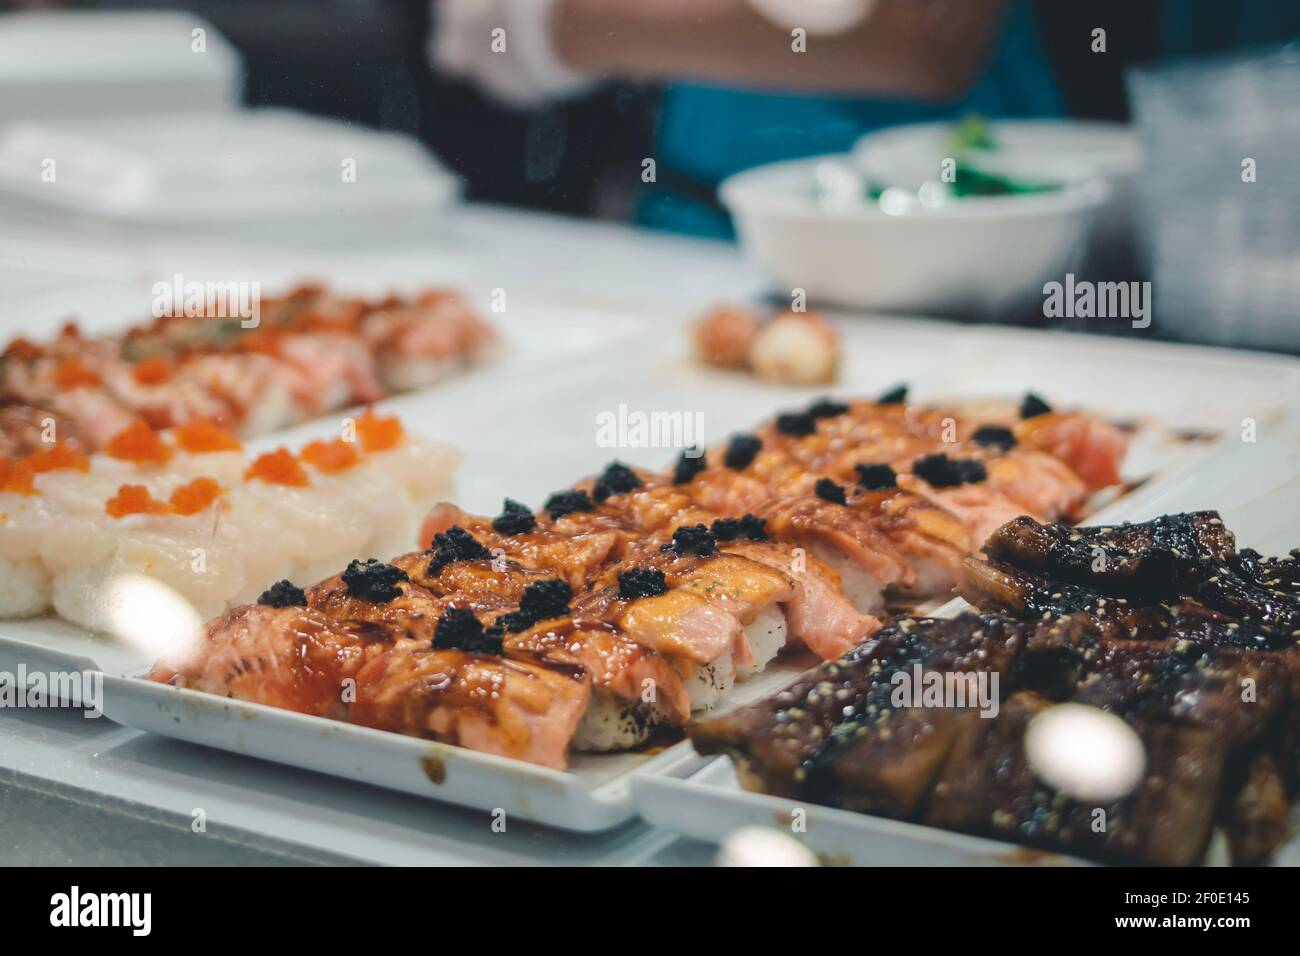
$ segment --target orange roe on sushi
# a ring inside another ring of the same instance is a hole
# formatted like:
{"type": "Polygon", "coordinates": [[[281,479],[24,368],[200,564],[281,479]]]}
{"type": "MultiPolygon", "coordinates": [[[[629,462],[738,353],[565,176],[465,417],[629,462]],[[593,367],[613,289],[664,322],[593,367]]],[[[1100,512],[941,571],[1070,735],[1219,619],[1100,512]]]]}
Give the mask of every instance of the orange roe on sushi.
{"type": "Polygon", "coordinates": [[[404,437],[404,429],[397,416],[377,417],[370,408],[355,420],[357,437],[364,451],[371,453],[386,450],[394,447],[400,443],[404,437]]]}
{"type": "Polygon", "coordinates": [[[33,482],[35,471],[25,459],[19,459],[9,464],[5,469],[4,482],[0,490],[21,494],[32,495],[36,494],[33,482]]]}
{"type": "Polygon", "coordinates": [[[195,454],[242,450],[242,444],[232,432],[206,419],[198,419],[176,427],[172,432],[172,437],[176,444],[184,451],[195,454]]]}
{"type": "Polygon", "coordinates": [[[211,506],[224,491],[216,480],[210,477],[201,476],[175,489],[170,498],[170,505],[173,512],[180,515],[192,515],[200,512],[211,506]]]}
{"type": "Polygon", "coordinates": [[[145,485],[123,484],[118,490],[117,494],[106,502],[105,509],[112,518],[121,518],[134,514],[165,514],[168,510],[167,505],[153,498],[145,485]]]}
{"type": "Polygon", "coordinates": [[[17,337],[10,342],[3,352],[3,356],[26,362],[32,361],[40,357],[42,353],[41,348],[24,337],[17,337]]]}
{"type": "Polygon", "coordinates": [[[165,383],[171,378],[172,370],[170,363],[164,358],[155,356],[142,360],[133,367],[132,376],[137,383],[143,385],[159,385],[165,383]]]}
{"type": "Polygon", "coordinates": [[[86,455],[67,446],[57,444],[47,450],[33,453],[27,457],[35,471],[39,473],[61,470],[74,470],[85,472],[90,469],[90,460],[86,455]]]}
{"type": "Polygon", "coordinates": [[[137,418],[133,423],[118,433],[110,440],[105,448],[106,453],[115,458],[140,464],[164,465],[173,457],[173,451],[143,419],[137,418]]]}
{"type": "Polygon", "coordinates": [[[3,490],[26,494],[35,494],[34,477],[39,474],[60,470],[88,471],[90,466],[89,459],[83,454],[65,446],[56,445],[47,451],[36,452],[13,461],[6,461],[0,473],[0,486],[3,490]]]}
{"type": "Polygon", "coordinates": [[[61,361],[55,369],[54,374],[55,381],[59,388],[69,390],[81,387],[98,386],[101,382],[100,376],[93,370],[75,358],[70,357],[61,361]]]}
{"type": "Polygon", "coordinates": [[[268,483],[305,488],[310,482],[306,471],[294,455],[284,447],[257,457],[244,475],[246,480],[258,479],[268,483]]]}
{"type": "Polygon", "coordinates": [[[323,473],[337,473],[358,465],[361,459],[354,443],[347,442],[342,439],[335,439],[331,441],[314,441],[304,446],[300,453],[300,458],[323,473]]]}

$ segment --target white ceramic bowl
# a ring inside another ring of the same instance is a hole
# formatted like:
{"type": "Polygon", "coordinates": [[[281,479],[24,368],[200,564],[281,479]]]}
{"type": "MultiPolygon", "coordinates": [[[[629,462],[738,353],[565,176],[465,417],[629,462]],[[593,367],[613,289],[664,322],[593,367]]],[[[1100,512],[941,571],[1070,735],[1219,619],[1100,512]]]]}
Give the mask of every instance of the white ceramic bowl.
{"type": "Polygon", "coordinates": [[[754,168],[728,178],[720,187],[720,199],[733,215],[742,244],[785,294],[803,288],[814,302],[882,311],[987,317],[1011,315],[1041,297],[1043,284],[1071,270],[1082,252],[1093,213],[1107,198],[1106,183],[1076,166],[1057,164],[1040,174],[1065,183],[1058,189],[1037,194],[967,198],[934,207],[919,207],[901,214],[886,213],[877,202],[829,207],[816,198],[814,186],[819,163],[844,164],[848,157],[817,157],[754,168]]]}
{"type": "MultiPolygon", "coordinates": [[[[1095,216],[1089,243],[1089,260],[1100,265],[1130,265],[1135,245],[1134,213],[1136,194],[1135,188],[1142,161],[1142,149],[1138,135],[1129,125],[1096,121],[1054,120],[997,120],[987,124],[995,148],[979,154],[986,158],[1010,160],[1026,167],[1067,161],[1086,168],[1105,180],[1111,192],[1108,200],[1095,216]]],[[[951,121],[896,126],[860,138],[853,149],[854,163],[870,179],[895,175],[901,165],[932,164],[950,151],[949,141],[956,125],[951,121]]]]}

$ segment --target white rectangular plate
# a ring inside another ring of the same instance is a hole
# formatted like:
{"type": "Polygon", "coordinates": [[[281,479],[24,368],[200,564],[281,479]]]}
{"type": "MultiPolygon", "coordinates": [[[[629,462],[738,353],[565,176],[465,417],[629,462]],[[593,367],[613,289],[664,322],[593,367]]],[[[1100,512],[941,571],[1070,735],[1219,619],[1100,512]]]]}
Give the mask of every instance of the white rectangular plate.
{"type": "Polygon", "coordinates": [[[745,791],[736,780],[732,762],[724,757],[697,757],[655,774],[636,773],[631,786],[637,809],[646,822],[697,840],[715,843],[742,827],[776,828],[794,836],[826,866],[980,866],[1013,864],[1088,865],[1078,859],[923,826],[745,791]]]}
{"type": "MultiPolygon", "coordinates": [[[[632,770],[659,773],[694,757],[689,745],[678,744],[663,750],[607,755],[573,754],[567,773],[455,746],[151,682],[142,678],[105,676],[102,709],[109,719],[136,729],[460,805],[568,830],[590,832],[610,829],[636,816],[629,788],[632,770]]],[[[733,704],[745,703],[778,689],[816,662],[809,654],[782,660],[733,694],[733,704]]]]}
{"type": "MultiPolygon", "coordinates": [[[[849,865],[970,865],[1079,864],[1085,861],[1002,842],[745,791],[737,781],[732,761],[725,757],[701,757],[692,753],[633,776],[632,793],[637,809],[646,821],[693,839],[718,843],[741,826],[777,827],[794,835],[824,862],[849,865]],[[792,829],[792,810],[802,813],[802,832],[792,829]]],[[[1111,505],[1098,518],[1106,523],[1143,520],[1163,513],[1210,508],[1220,511],[1227,526],[1237,534],[1239,547],[1252,547],[1266,554],[1284,553],[1300,544],[1300,421],[1292,420],[1275,428],[1266,442],[1222,446],[1183,477],[1148,487],[1111,505]]],[[[1278,851],[1274,863],[1300,865],[1300,833],[1278,851]]],[[[970,607],[958,597],[935,612],[939,616],[950,617],[970,607]]],[[[673,749],[684,754],[691,746],[686,742],[673,749]]],[[[1293,807],[1292,820],[1300,820],[1300,808],[1293,807]]],[[[1211,855],[1222,854],[1224,849],[1212,845],[1211,855]]]]}

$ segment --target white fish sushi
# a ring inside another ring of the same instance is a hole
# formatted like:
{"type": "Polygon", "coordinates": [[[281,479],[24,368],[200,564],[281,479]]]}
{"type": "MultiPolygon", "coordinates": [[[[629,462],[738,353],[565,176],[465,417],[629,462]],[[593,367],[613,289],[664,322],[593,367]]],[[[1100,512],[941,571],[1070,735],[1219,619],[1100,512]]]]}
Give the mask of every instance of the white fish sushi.
{"type": "Polygon", "coordinates": [[[107,443],[105,451],[88,457],[62,447],[4,464],[0,480],[0,570],[7,582],[0,591],[0,617],[30,617],[50,610],[89,629],[106,630],[112,618],[108,601],[115,581],[128,574],[146,575],[172,588],[207,618],[236,603],[252,601],[278,579],[316,579],[352,559],[413,545],[419,518],[434,498],[447,492],[459,457],[454,451],[406,435],[397,420],[366,413],[355,419],[352,441],[313,442],[299,456],[285,447],[250,459],[230,432],[203,422],[156,434],[138,419],[107,443]]]}

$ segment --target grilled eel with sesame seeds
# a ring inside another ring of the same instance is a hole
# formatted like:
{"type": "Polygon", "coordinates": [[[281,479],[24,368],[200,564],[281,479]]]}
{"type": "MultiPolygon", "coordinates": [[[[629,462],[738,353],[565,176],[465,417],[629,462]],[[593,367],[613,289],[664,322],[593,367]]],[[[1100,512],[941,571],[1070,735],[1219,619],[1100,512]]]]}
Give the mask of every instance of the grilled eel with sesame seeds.
{"type": "MultiPolygon", "coordinates": [[[[1256,552],[1242,552],[1220,560],[1203,557],[1209,549],[1220,555],[1231,548],[1232,536],[1219,524],[1200,516],[1169,516],[1143,526],[1126,526],[1106,533],[1111,540],[1118,535],[1150,541],[1151,526],[1176,529],[1185,543],[1162,559],[1170,572],[1145,588],[1164,602],[1144,606],[1142,599],[1116,597],[1076,585],[1055,581],[1001,562],[968,561],[962,595],[982,608],[998,607],[1031,619],[1042,612],[1042,622],[1026,641],[1024,682],[1061,699],[1063,688],[1075,684],[1069,698],[1115,712],[1130,720],[1194,726],[1219,739],[1225,756],[1217,822],[1225,828],[1234,862],[1257,862],[1266,858],[1287,835],[1286,795],[1297,791],[1300,744],[1300,647],[1290,629],[1279,625],[1279,603],[1293,587],[1289,561],[1261,559],[1256,552]],[[1241,613],[1235,616],[1183,597],[1207,595],[1241,613]],[[1237,600],[1222,601],[1225,592],[1237,600]]],[[[1120,580],[1128,594],[1134,590],[1132,578],[1120,580]]],[[[1143,561],[1149,552],[1127,551],[1143,561]]],[[[1085,539],[1096,539],[1089,529],[1082,529],[1085,539]]]]}
{"type": "Polygon", "coordinates": [[[998,529],[984,545],[987,555],[1070,582],[1151,602],[1166,602],[1189,598],[1289,638],[1300,638],[1300,565],[1295,556],[1267,559],[1252,550],[1235,551],[1235,540],[1215,511],[1166,515],[1148,522],[1105,528],[1070,528],[1059,525],[1043,525],[1023,516],[998,529]]]}
{"type": "Polygon", "coordinates": [[[1168,614],[1160,607],[1107,595],[1090,588],[1058,581],[1002,562],[968,558],[963,563],[963,578],[958,590],[959,595],[976,607],[990,611],[1001,610],[1024,620],[1050,625],[1069,617],[1082,616],[1089,620],[1097,636],[1114,639],[1162,637],[1168,628],[1168,614]]]}
{"type": "Polygon", "coordinates": [[[1023,515],[996,530],[983,545],[987,556],[1030,570],[1042,572],[1060,580],[1118,594],[1159,599],[1177,594],[1179,578],[1208,561],[1226,561],[1235,552],[1235,540],[1215,511],[1165,515],[1148,522],[1102,527],[1073,527],[1057,524],[1043,524],[1023,515]]]}
{"type": "Polygon", "coordinates": [[[912,675],[918,664],[925,672],[998,674],[999,683],[1009,684],[1021,645],[1022,625],[1001,616],[966,614],[952,620],[901,618],[840,658],[805,674],[785,690],[765,700],[692,725],[687,732],[701,754],[727,753],[735,759],[742,784],[752,790],[904,818],[915,817],[963,721],[977,718],[975,710],[934,707],[895,707],[896,674],[912,675]]]}
{"type": "Polygon", "coordinates": [[[1026,757],[1024,738],[1030,720],[1051,706],[1051,702],[1028,691],[1011,696],[996,719],[963,721],[944,768],[933,789],[923,821],[929,825],[1108,861],[1154,865],[1191,865],[1201,859],[1208,841],[1223,767],[1223,742],[1208,731],[1168,724],[1139,722],[1133,725],[1144,745],[1147,767],[1136,789],[1110,805],[1077,800],[1045,784],[1036,776],[1026,757]]]}
{"type": "Polygon", "coordinates": [[[1247,549],[1220,560],[1202,562],[1182,575],[1183,588],[1188,595],[1207,606],[1251,622],[1261,629],[1292,641],[1300,637],[1300,566],[1294,553],[1284,558],[1265,559],[1253,550],[1247,549]]]}
{"type": "Polygon", "coordinates": [[[1294,792],[1297,749],[1297,693],[1300,689],[1300,653],[1294,647],[1281,651],[1259,651],[1249,638],[1239,644],[1241,628],[1197,606],[1174,611],[1169,637],[1158,640],[1101,641],[1087,663],[1086,673],[1072,699],[1119,714],[1132,725],[1163,725],[1197,728],[1224,754],[1216,821],[1226,830],[1234,863],[1257,863],[1267,858],[1288,835],[1286,794],[1294,792]],[[1193,633],[1203,640],[1189,640],[1183,633],[1193,633]]]}

